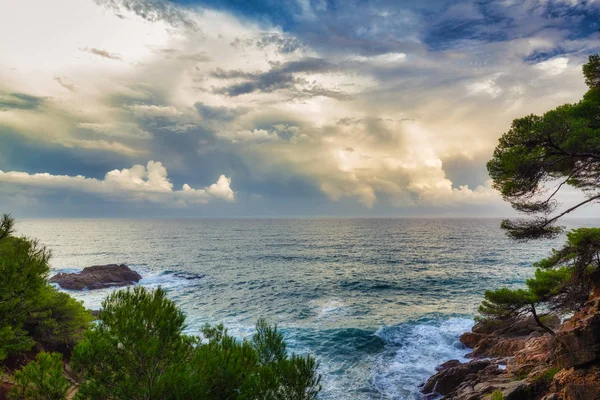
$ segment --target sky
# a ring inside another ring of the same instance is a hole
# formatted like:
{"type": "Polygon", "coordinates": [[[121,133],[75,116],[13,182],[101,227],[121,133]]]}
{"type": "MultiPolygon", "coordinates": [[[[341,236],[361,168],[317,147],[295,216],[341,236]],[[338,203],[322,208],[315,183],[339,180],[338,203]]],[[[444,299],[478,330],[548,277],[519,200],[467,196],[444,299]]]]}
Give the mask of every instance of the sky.
{"type": "MultiPolygon", "coordinates": [[[[578,101],[586,90],[580,68],[590,54],[600,51],[600,0],[561,0],[397,1],[389,0],[59,0],[0,0],[0,157],[0,211],[23,217],[118,217],[441,216],[509,216],[512,211],[493,188],[485,167],[502,133],[508,130],[513,119],[533,113],[537,115],[557,106],[578,101]]],[[[568,203],[576,194],[566,194],[563,199],[568,203]]]]}

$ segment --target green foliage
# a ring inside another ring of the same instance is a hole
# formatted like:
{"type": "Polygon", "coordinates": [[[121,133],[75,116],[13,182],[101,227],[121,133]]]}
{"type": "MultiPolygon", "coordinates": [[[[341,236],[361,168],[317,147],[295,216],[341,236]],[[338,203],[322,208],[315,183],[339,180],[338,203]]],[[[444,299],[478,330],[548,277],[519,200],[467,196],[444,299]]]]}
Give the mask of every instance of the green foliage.
{"type": "Polygon", "coordinates": [[[586,84],[591,88],[600,88],[600,55],[596,54],[590,56],[588,63],[583,66],[583,72],[585,79],[586,84]]]}
{"type": "Polygon", "coordinates": [[[538,375],[533,379],[534,383],[546,385],[553,381],[554,376],[562,369],[559,367],[551,367],[539,375],[538,375]]]}
{"type": "Polygon", "coordinates": [[[29,363],[22,369],[16,372],[14,380],[15,384],[10,393],[10,399],[16,399],[39,400],[64,400],[70,385],[69,381],[64,377],[62,358],[61,353],[50,353],[42,352],[37,355],[37,359],[29,363]]]}
{"type": "Polygon", "coordinates": [[[590,56],[590,62],[584,66],[584,73],[590,88],[581,101],[575,104],[565,104],[540,116],[530,115],[514,120],[510,130],[500,138],[492,159],[487,164],[488,170],[493,180],[493,185],[514,208],[524,213],[537,216],[531,220],[504,221],[502,225],[513,238],[525,240],[535,238],[555,236],[561,230],[552,224],[563,215],[583,205],[600,199],[600,118],[600,72],[600,55],[590,56]],[[550,216],[558,208],[554,196],[565,184],[583,191],[588,196],[586,200],[559,214],[550,216]],[[544,186],[560,182],[553,190],[543,190],[544,186]]]}
{"type": "Polygon", "coordinates": [[[522,289],[513,290],[505,288],[494,290],[486,290],[484,296],[485,299],[479,307],[479,313],[486,317],[498,318],[503,319],[510,318],[523,312],[535,300],[529,291],[522,289]]]}
{"type": "Polygon", "coordinates": [[[14,218],[12,218],[10,214],[3,214],[0,220],[0,240],[11,235],[14,231],[14,225],[15,221],[14,218]]]}
{"type": "MultiPolygon", "coordinates": [[[[557,283],[551,290],[547,297],[553,297],[554,307],[567,310],[576,310],[586,302],[593,287],[599,285],[600,261],[600,228],[578,228],[567,233],[567,241],[561,249],[553,251],[550,257],[541,260],[534,265],[545,272],[540,272],[539,280],[545,282],[548,288],[552,287],[552,281],[557,283]]],[[[535,277],[538,278],[538,272],[535,277]]]]}
{"type": "Polygon", "coordinates": [[[80,303],[49,285],[46,280],[49,270],[50,252],[34,240],[12,236],[14,220],[5,214],[0,223],[0,292],[0,361],[31,349],[36,340],[53,349],[73,346],[79,335],[87,327],[91,316],[80,303]]]}
{"type": "Polygon", "coordinates": [[[100,321],[87,332],[84,338],[75,348],[72,359],[72,367],[81,373],[85,379],[78,393],[78,398],[87,399],[114,398],[133,399],[161,399],[178,389],[178,377],[184,361],[191,350],[191,340],[183,334],[185,318],[183,314],[161,289],[151,292],[140,286],[130,290],[117,291],[104,300],[100,314],[100,321]]]}
{"type": "Polygon", "coordinates": [[[25,328],[33,338],[47,349],[58,350],[65,352],[70,352],[86,330],[93,318],[90,312],[83,306],[82,302],[78,301],[67,294],[59,291],[51,286],[46,286],[40,291],[38,300],[36,305],[25,322],[25,328]]]}
{"type": "Polygon", "coordinates": [[[41,291],[47,286],[46,277],[49,270],[48,261],[50,254],[45,248],[38,245],[35,241],[10,236],[6,236],[0,240],[0,288],[0,361],[4,359],[11,354],[29,350],[33,344],[28,332],[24,329],[24,325],[30,314],[38,306],[41,291]]]}
{"type": "Polygon", "coordinates": [[[535,307],[541,304],[555,311],[562,312],[577,311],[588,299],[593,287],[600,285],[600,228],[581,228],[568,232],[566,244],[560,250],[553,250],[551,256],[541,260],[533,265],[537,268],[534,276],[526,281],[526,289],[511,290],[506,288],[485,292],[485,298],[478,310],[485,319],[494,320],[505,320],[530,311],[540,326],[547,327],[543,320],[537,317],[535,307]]]}
{"type": "Polygon", "coordinates": [[[78,399],[126,398],[131,399],[239,399],[306,400],[315,399],[320,389],[320,377],[317,373],[317,362],[311,357],[288,356],[282,334],[275,327],[271,327],[263,320],[258,321],[256,333],[251,340],[240,341],[230,336],[222,325],[214,327],[206,326],[202,329],[202,338],[197,338],[184,335],[184,316],[172,301],[168,300],[163,290],[148,291],[139,287],[132,290],[119,291],[107,298],[100,313],[100,321],[86,333],[84,340],[77,346],[73,354],[72,366],[82,377],[78,399]]]}
{"type": "Polygon", "coordinates": [[[547,270],[537,269],[533,278],[527,279],[526,284],[533,298],[537,302],[547,301],[550,297],[560,294],[564,287],[570,279],[572,274],[572,269],[568,267],[564,267],[556,270],[547,270]]]}
{"type": "Polygon", "coordinates": [[[492,392],[490,399],[493,400],[504,400],[504,396],[502,392],[499,390],[494,390],[496,391],[492,392]]]}
{"type": "Polygon", "coordinates": [[[553,333],[544,321],[544,316],[538,317],[536,307],[540,304],[546,304],[563,291],[563,289],[571,277],[571,270],[568,268],[562,268],[558,270],[536,270],[535,276],[526,281],[527,289],[513,289],[503,288],[491,291],[489,290],[485,292],[483,300],[478,310],[485,320],[497,321],[507,320],[526,313],[531,313],[537,324],[547,331],[553,333]]]}

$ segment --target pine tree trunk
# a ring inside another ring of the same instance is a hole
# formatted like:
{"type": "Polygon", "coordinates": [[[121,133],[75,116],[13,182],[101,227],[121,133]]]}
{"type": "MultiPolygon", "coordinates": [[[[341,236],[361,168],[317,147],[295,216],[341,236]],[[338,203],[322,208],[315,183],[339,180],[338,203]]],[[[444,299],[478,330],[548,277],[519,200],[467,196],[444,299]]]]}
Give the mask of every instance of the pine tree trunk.
{"type": "Polygon", "coordinates": [[[531,311],[535,321],[539,326],[552,335],[555,336],[556,334],[553,330],[542,323],[539,318],[536,311],[535,306],[534,304],[531,304],[531,311]]]}

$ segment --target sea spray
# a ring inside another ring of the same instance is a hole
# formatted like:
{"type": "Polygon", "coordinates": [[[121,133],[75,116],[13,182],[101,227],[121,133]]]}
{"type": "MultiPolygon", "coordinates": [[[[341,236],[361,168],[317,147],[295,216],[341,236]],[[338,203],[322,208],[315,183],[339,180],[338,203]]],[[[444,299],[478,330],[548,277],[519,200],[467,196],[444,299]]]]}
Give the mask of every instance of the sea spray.
{"type": "Polygon", "coordinates": [[[381,328],[376,334],[385,341],[385,350],[378,360],[373,372],[372,382],[377,391],[386,399],[420,399],[420,385],[426,381],[428,377],[435,373],[435,367],[450,359],[465,361],[465,355],[468,351],[458,340],[459,335],[472,327],[474,321],[470,318],[453,317],[449,318],[425,318],[415,322],[408,322],[394,326],[381,328]]]}

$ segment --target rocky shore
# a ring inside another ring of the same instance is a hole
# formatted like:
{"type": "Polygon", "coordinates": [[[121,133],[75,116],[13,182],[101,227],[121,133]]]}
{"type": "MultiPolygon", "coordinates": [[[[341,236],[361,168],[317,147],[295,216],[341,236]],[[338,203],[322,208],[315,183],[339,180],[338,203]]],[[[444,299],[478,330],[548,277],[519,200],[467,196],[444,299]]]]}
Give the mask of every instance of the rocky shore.
{"type": "Polygon", "coordinates": [[[90,290],[99,289],[110,287],[119,287],[131,285],[138,282],[142,279],[141,275],[124,264],[110,264],[106,265],[99,265],[84,268],[80,273],[60,273],[48,279],[50,283],[57,283],[61,288],[71,290],[81,290],[86,289],[90,290]]]}
{"type": "Polygon", "coordinates": [[[464,363],[452,359],[438,367],[438,372],[427,381],[423,388],[426,399],[436,399],[477,400],[481,399],[502,400],[527,400],[532,399],[555,400],[600,400],[600,297],[595,297],[580,311],[560,324],[557,317],[549,315],[544,317],[544,322],[554,330],[555,335],[550,334],[537,325],[532,317],[518,319],[508,323],[478,323],[468,332],[463,334],[459,340],[473,351],[467,356],[471,361],[464,363]]]}

